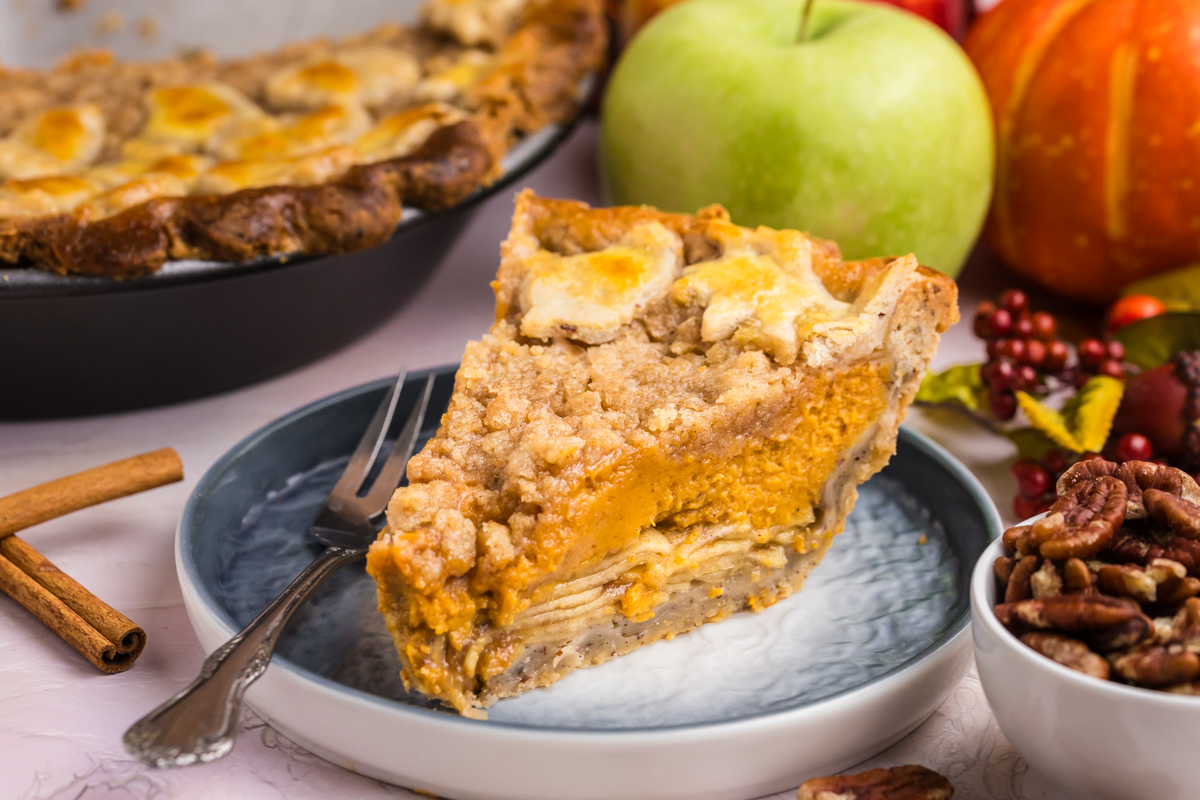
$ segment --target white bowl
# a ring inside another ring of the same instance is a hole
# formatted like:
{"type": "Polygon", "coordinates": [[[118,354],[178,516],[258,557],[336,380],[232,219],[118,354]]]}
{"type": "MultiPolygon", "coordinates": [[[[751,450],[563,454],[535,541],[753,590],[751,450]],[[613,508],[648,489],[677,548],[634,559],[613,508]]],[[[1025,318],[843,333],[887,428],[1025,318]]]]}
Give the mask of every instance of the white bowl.
{"type": "Polygon", "coordinates": [[[999,725],[1011,744],[1032,768],[1071,796],[1093,800],[1193,800],[1200,797],[1200,760],[1197,756],[1196,736],[1200,729],[1200,699],[1153,691],[1095,679],[1062,666],[1027,647],[1001,625],[993,612],[997,596],[992,564],[1004,553],[999,539],[989,546],[975,566],[971,581],[972,628],[977,666],[982,686],[999,725]]]}

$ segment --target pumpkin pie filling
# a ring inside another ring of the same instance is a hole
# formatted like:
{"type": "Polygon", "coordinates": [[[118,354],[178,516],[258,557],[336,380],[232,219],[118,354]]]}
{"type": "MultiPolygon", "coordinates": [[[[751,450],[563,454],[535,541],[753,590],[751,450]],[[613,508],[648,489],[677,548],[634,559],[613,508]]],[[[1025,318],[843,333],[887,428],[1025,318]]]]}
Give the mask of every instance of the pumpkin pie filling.
{"type": "Polygon", "coordinates": [[[498,319],[489,336],[468,346],[439,432],[409,464],[408,481],[388,506],[388,524],[367,559],[408,685],[475,717],[495,700],[552,682],[577,669],[745,610],[760,611],[797,590],[841,529],[861,483],[888,461],[899,422],[941,333],[956,318],[954,283],[917,266],[912,257],[843,264],[832,246],[795,232],[739,229],[715,207],[693,217],[636,209],[591,210],[581,204],[545,200],[522,193],[497,279],[498,319]]]}

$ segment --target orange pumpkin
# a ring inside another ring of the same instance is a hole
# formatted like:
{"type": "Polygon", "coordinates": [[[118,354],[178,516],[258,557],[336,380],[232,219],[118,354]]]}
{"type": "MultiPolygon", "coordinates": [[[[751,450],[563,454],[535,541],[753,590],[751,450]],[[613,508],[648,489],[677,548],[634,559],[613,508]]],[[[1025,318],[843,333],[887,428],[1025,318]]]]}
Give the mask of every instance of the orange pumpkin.
{"type": "Polygon", "coordinates": [[[975,21],[964,46],[981,74],[994,112],[997,147],[995,193],[985,232],[988,242],[1018,271],[1064,295],[1096,303],[1109,301],[1129,282],[1200,259],[1200,2],[1196,0],[1006,0],[975,21]]]}

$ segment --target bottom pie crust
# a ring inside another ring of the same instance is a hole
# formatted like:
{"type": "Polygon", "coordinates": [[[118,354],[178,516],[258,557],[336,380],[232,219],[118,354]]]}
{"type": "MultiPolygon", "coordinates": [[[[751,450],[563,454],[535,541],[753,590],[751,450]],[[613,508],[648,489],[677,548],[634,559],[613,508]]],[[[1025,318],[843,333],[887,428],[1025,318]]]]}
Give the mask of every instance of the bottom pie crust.
{"type": "MultiPolygon", "coordinates": [[[[478,698],[479,704],[486,708],[498,700],[553,683],[577,668],[597,665],[646,645],[689,632],[706,623],[720,621],[743,610],[759,611],[797,592],[828,550],[831,537],[826,537],[825,541],[806,553],[789,552],[785,566],[772,569],[761,569],[734,575],[716,585],[698,581],[654,608],[654,617],[636,621],[619,613],[584,627],[566,643],[550,642],[529,646],[510,668],[487,683],[478,698]]],[[[476,716],[480,712],[473,710],[466,716],[476,716]]]]}
{"type": "MultiPolygon", "coordinates": [[[[604,559],[587,575],[577,578],[567,587],[525,610],[511,625],[481,632],[465,660],[474,667],[482,651],[513,640],[509,665],[499,673],[478,682],[478,689],[470,688],[475,681],[443,674],[436,679],[445,692],[441,696],[468,717],[486,719],[485,709],[501,699],[552,684],[574,670],[600,664],[649,644],[669,639],[743,611],[761,612],[799,591],[812,570],[821,562],[857,500],[857,487],[886,464],[894,448],[901,416],[888,411],[845,453],[821,492],[822,501],[810,526],[758,532],[751,529],[701,524],[665,535],[652,528],[625,549],[604,559]],[[621,603],[627,587],[609,580],[629,568],[647,549],[662,549],[668,563],[680,565],[666,577],[662,599],[640,615],[621,603]],[[727,551],[705,559],[696,559],[687,545],[699,543],[727,551]]],[[[380,608],[404,663],[403,677],[429,669],[405,659],[405,651],[421,636],[405,623],[406,615],[396,596],[380,592],[380,608]]],[[[435,646],[446,641],[437,636],[435,646]]]]}

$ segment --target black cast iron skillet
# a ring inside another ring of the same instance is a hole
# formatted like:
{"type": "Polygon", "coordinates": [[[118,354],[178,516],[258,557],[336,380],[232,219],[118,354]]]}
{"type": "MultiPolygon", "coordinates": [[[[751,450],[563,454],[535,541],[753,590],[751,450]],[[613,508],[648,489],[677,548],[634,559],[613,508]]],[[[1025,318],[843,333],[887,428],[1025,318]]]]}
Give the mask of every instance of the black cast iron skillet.
{"type": "Polygon", "coordinates": [[[34,269],[0,269],[0,419],[38,419],[106,413],[167,404],[236,388],[291,370],[340,348],[378,325],[409,298],[434,271],[483,200],[504,189],[546,158],[569,134],[574,122],[542,130],[518,144],[506,157],[504,177],[448,211],[432,214],[407,209],[391,240],[370,250],[327,257],[281,257],[244,264],[175,261],[153,275],[127,280],[57,275],[34,269]]]}

